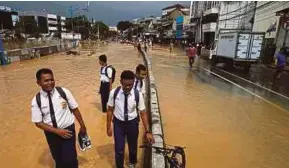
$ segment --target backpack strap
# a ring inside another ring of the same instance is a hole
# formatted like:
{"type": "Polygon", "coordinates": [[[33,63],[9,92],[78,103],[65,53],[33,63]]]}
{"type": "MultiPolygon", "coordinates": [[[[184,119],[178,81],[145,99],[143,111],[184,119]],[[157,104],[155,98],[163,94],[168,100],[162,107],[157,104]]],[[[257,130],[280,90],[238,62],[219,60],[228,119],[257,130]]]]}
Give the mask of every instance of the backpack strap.
{"type": "Polygon", "coordinates": [[[107,66],[105,68],[105,75],[108,76],[106,77],[110,79],[108,75],[107,69],[112,67],[111,66],[111,65],[107,66]]]}
{"type": "Polygon", "coordinates": [[[144,87],[143,86],[143,80],[140,80],[140,88],[144,87]]]}
{"type": "Polygon", "coordinates": [[[36,102],[41,112],[41,103],[40,92],[38,92],[36,96],[36,102]]]}
{"type": "Polygon", "coordinates": [[[140,121],[139,110],[138,105],[139,107],[139,95],[140,97],[139,92],[137,89],[134,89],[134,92],[136,104],[136,109],[137,113],[138,123],[140,121]]]}
{"type": "Polygon", "coordinates": [[[60,87],[55,87],[58,92],[62,98],[66,100],[68,103],[68,100],[66,94],[62,88],[60,87]]]}
{"type": "Polygon", "coordinates": [[[115,105],[115,100],[121,88],[121,86],[118,86],[115,90],[113,97],[114,103],[114,107],[115,105]]]}

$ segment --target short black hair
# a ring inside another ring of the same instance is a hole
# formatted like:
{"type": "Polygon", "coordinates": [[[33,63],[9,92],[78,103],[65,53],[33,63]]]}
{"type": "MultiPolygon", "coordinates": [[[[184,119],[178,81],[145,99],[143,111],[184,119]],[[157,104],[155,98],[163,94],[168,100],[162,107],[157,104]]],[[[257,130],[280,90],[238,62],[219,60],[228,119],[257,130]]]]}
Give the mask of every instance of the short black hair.
{"type": "Polygon", "coordinates": [[[125,79],[130,80],[135,79],[135,75],[132,71],[128,70],[124,70],[121,74],[121,80],[125,79]]]}
{"type": "Polygon", "coordinates": [[[138,73],[142,70],[145,71],[147,70],[145,65],[141,64],[139,64],[136,68],[136,73],[138,73]]]}
{"type": "Polygon", "coordinates": [[[105,63],[107,63],[107,58],[105,54],[103,54],[99,56],[99,60],[105,63]]]}
{"type": "Polygon", "coordinates": [[[36,73],[36,78],[38,81],[41,80],[41,75],[44,74],[49,74],[53,75],[53,73],[51,69],[45,68],[41,68],[43,69],[39,69],[36,73]]]}

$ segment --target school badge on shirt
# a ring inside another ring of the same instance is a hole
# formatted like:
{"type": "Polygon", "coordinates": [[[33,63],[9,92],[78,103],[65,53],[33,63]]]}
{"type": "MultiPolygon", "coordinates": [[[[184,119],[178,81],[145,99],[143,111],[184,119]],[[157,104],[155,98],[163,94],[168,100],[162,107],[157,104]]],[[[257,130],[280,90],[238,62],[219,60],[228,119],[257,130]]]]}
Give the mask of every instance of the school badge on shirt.
{"type": "Polygon", "coordinates": [[[67,108],[68,104],[61,96],[59,98],[63,100],[61,103],[61,105],[63,109],[67,108]]]}

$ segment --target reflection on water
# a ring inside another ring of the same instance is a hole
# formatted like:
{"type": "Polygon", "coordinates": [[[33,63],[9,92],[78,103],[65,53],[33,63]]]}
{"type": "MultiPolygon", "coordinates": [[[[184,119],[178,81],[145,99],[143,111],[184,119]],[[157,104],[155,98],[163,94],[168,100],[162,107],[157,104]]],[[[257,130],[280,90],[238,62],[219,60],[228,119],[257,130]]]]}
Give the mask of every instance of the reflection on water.
{"type": "MultiPolygon", "coordinates": [[[[107,54],[109,64],[112,64],[117,70],[117,76],[119,76],[122,70],[127,69],[134,70],[136,65],[143,61],[137,56],[137,52],[130,46],[114,45],[110,45],[108,50],[99,51],[95,56],[87,56],[87,53],[79,56],[67,56],[64,54],[55,54],[54,56],[44,57],[39,60],[29,60],[3,67],[0,70],[0,103],[0,121],[1,125],[0,140],[1,148],[0,157],[1,167],[37,168],[52,167],[53,163],[45,138],[42,132],[31,123],[30,104],[32,97],[40,90],[36,84],[35,75],[37,70],[44,67],[51,68],[54,72],[56,81],[56,85],[65,87],[71,90],[79,104],[91,138],[93,146],[91,150],[84,152],[78,152],[79,156],[80,167],[86,168],[105,167],[112,167],[114,162],[113,139],[106,136],[106,116],[100,110],[100,97],[96,94],[99,86],[99,74],[98,56],[102,53],[107,54]]],[[[116,78],[115,88],[119,83],[119,78],[116,78]]],[[[139,160],[142,159],[140,150],[139,156],[139,160]]],[[[128,156],[128,152],[126,152],[126,163],[128,156]]],[[[139,141],[142,139],[140,135],[139,141]]]]}
{"type": "Polygon", "coordinates": [[[289,167],[289,152],[288,148],[289,144],[289,116],[287,112],[282,111],[236,87],[215,77],[204,71],[195,69],[191,70],[187,69],[188,64],[185,56],[180,54],[174,59],[168,58],[169,53],[164,50],[155,50],[150,53],[152,56],[153,69],[158,90],[166,143],[175,145],[186,146],[187,163],[189,168],[195,167],[200,168],[218,167],[223,168],[273,168],[271,167],[285,168],[289,167]]]}

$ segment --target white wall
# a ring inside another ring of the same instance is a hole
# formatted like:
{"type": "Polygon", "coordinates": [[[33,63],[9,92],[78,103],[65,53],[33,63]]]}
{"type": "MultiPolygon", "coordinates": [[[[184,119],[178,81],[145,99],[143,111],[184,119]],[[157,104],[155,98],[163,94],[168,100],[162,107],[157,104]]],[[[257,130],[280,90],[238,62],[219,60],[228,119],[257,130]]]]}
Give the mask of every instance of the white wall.
{"type": "Polygon", "coordinates": [[[216,30],[216,26],[217,24],[212,22],[211,23],[203,24],[202,26],[203,32],[215,32],[216,30]]]}
{"type": "MultiPolygon", "coordinates": [[[[283,1],[285,2],[281,2],[275,1],[277,2],[272,2],[274,3],[268,6],[269,7],[260,8],[256,10],[256,14],[254,20],[253,31],[264,32],[268,31],[267,30],[270,26],[272,24],[277,20],[276,31],[270,33],[266,33],[265,39],[266,38],[276,38],[277,33],[278,29],[279,21],[279,16],[276,16],[276,12],[289,7],[289,2],[283,1]]],[[[266,4],[264,3],[268,3],[268,1],[258,1],[257,3],[257,7],[261,7],[259,6],[266,4]]]]}
{"type": "Polygon", "coordinates": [[[172,9],[162,10],[162,15],[165,15],[169,12],[173,11],[175,8],[170,8],[172,9]]]}
{"type": "Polygon", "coordinates": [[[47,14],[47,18],[56,19],[57,19],[57,15],[51,14],[47,14]]]}
{"type": "Polygon", "coordinates": [[[254,16],[254,7],[254,3],[251,2],[253,1],[234,1],[229,3],[227,2],[221,2],[220,7],[218,27],[218,29],[239,29],[243,27],[243,28],[247,29],[251,29],[253,25],[249,23],[250,19],[252,19],[254,16]],[[253,3],[250,5],[248,5],[248,3],[253,3]],[[236,10],[239,9],[241,10],[236,10]]]}

